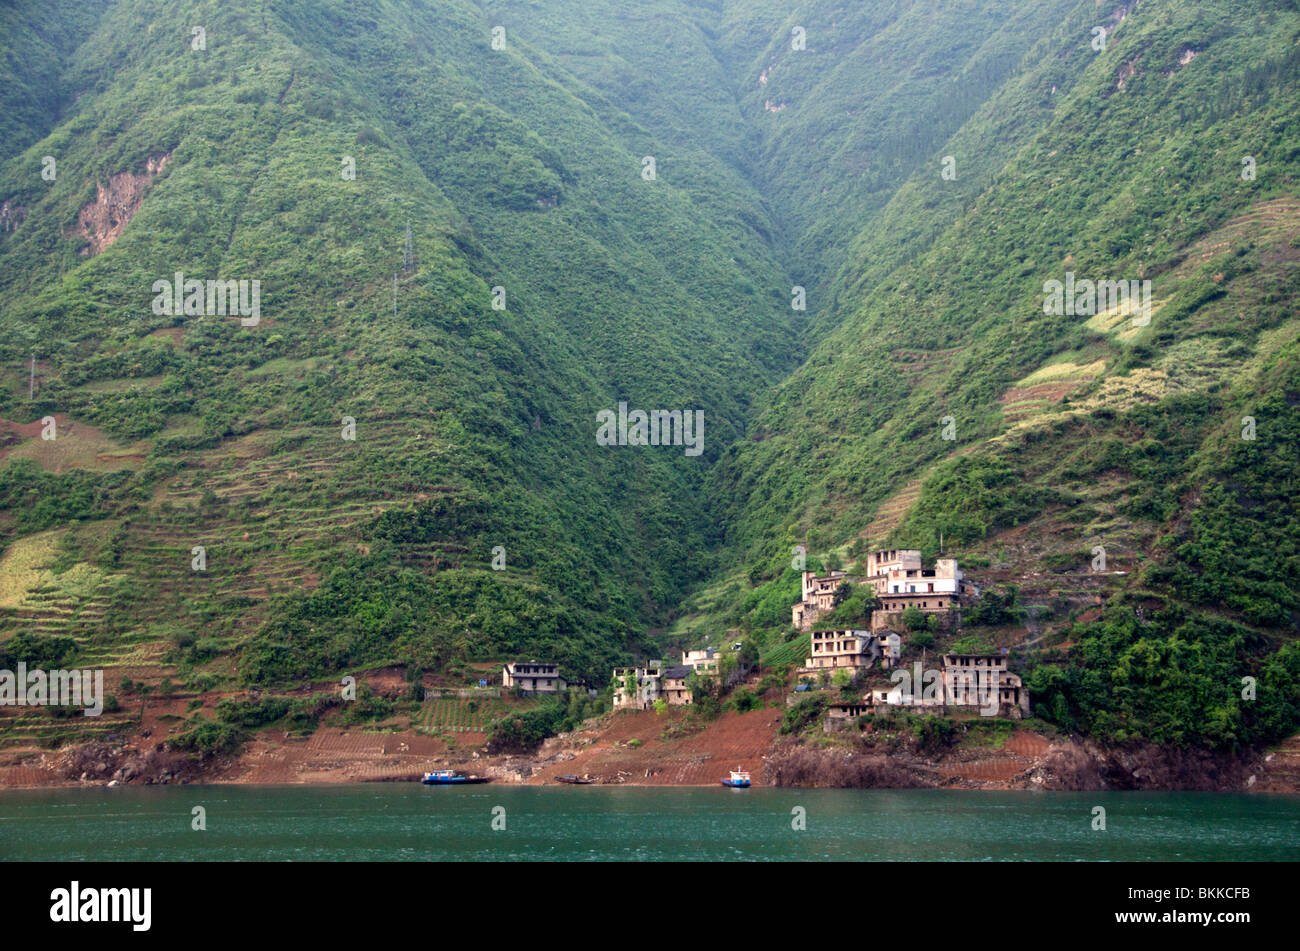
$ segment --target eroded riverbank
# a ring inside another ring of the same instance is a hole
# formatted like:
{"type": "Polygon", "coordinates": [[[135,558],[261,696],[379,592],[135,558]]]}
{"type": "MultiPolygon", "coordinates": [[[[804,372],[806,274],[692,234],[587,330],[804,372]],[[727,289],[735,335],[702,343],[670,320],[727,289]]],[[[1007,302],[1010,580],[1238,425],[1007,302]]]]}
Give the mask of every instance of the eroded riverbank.
{"type": "Polygon", "coordinates": [[[535,753],[488,755],[485,734],[467,732],[441,738],[409,730],[387,732],[324,727],[303,738],[272,730],[259,731],[238,755],[200,760],[167,750],[151,737],[130,737],[58,750],[10,750],[0,760],[0,785],[11,787],[219,784],[246,785],[321,785],[416,781],[425,770],[448,767],[492,777],[499,784],[550,785],[561,775],[584,776],[597,785],[713,787],[732,768],[749,770],[757,786],[865,788],[938,788],[984,790],[1168,790],[1296,792],[1300,745],[1296,737],[1273,752],[1241,758],[1144,746],[1108,751],[1084,740],[1046,733],[1026,724],[1010,725],[991,740],[960,736],[950,744],[926,745],[893,735],[883,739],[853,732],[831,736],[782,737],[779,731],[783,708],[768,706],[745,713],[728,712],[710,723],[698,724],[684,711],[626,713],[604,717],[589,729],[549,739],[535,753]]]}

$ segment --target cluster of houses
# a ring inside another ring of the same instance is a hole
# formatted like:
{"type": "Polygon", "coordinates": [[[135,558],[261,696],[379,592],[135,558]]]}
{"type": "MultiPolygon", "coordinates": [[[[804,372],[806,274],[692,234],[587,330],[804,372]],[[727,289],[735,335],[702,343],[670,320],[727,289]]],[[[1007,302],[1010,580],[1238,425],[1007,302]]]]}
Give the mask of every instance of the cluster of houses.
{"type": "Polygon", "coordinates": [[[693,671],[705,676],[718,674],[720,655],[712,647],[698,650],[682,652],[681,664],[666,668],[661,660],[648,661],[639,666],[613,668],[614,686],[613,709],[649,710],[660,699],[673,706],[690,705],[693,701],[692,689],[687,685],[687,679],[693,671]]]}
{"type": "Polygon", "coordinates": [[[820,616],[834,608],[836,593],[842,584],[871,585],[882,608],[872,614],[872,631],[896,628],[903,611],[911,606],[925,613],[941,614],[954,609],[962,593],[977,593],[973,586],[964,581],[956,560],[952,558],[938,558],[932,568],[924,568],[920,550],[891,549],[872,552],[867,556],[865,577],[855,577],[837,569],[820,576],[810,570],[802,572],[802,597],[792,608],[792,624],[799,632],[809,631],[820,616]]]}
{"type": "MultiPolygon", "coordinates": [[[[926,614],[946,615],[956,609],[963,594],[978,594],[978,590],[963,579],[955,558],[937,558],[933,568],[924,568],[920,550],[894,549],[875,551],[867,556],[865,577],[852,577],[840,570],[821,575],[806,571],[802,575],[802,599],[793,606],[793,626],[810,634],[810,652],[796,676],[806,679],[846,671],[852,676],[872,668],[895,671],[893,688],[869,690],[859,701],[829,705],[827,725],[828,730],[881,708],[894,707],[936,712],[977,708],[986,715],[1021,717],[1029,713],[1029,695],[1020,677],[1007,669],[1007,658],[1001,654],[944,653],[941,669],[922,672],[918,663],[915,678],[900,670],[903,643],[898,630],[901,613],[912,607],[926,614]],[[835,607],[837,590],[845,583],[871,585],[881,606],[872,613],[869,629],[813,629],[817,618],[835,607]]],[[[669,667],[661,659],[613,669],[613,709],[650,710],[660,700],[675,707],[693,704],[689,675],[718,675],[720,656],[712,647],[682,652],[681,663],[669,667]]],[[[566,689],[557,664],[530,661],[509,663],[502,670],[502,686],[535,693],[560,693],[566,689]]]]}
{"type": "MultiPolygon", "coordinates": [[[[1019,676],[1007,670],[1007,658],[1000,654],[954,654],[944,654],[942,669],[930,673],[931,684],[917,683],[914,689],[905,689],[904,683],[896,683],[892,690],[876,689],[865,695],[861,703],[831,705],[831,717],[855,718],[880,706],[924,708],[940,712],[947,708],[977,707],[987,712],[996,697],[997,715],[1021,716],[1029,713],[1028,692],[1019,676]]],[[[846,671],[851,675],[875,667],[887,670],[898,667],[901,656],[901,638],[895,633],[880,634],[862,629],[811,631],[811,652],[797,673],[797,677],[806,678],[846,671]]]]}
{"type": "MultiPolygon", "coordinates": [[[[614,668],[615,691],[613,701],[614,709],[651,709],[660,698],[673,706],[690,705],[694,699],[686,681],[693,670],[705,675],[717,675],[721,655],[713,648],[682,652],[681,665],[666,666],[663,660],[650,660],[639,666],[614,668]]],[[[517,689],[529,693],[558,694],[566,690],[566,681],[560,676],[558,664],[534,661],[508,663],[502,669],[502,686],[507,689],[517,689]]]]}
{"type": "Polygon", "coordinates": [[[1018,718],[1029,715],[1029,694],[1020,677],[1008,670],[1006,657],[999,654],[944,654],[942,669],[935,671],[917,671],[917,677],[897,683],[891,688],[875,688],[864,695],[860,701],[841,702],[828,705],[825,729],[830,732],[862,716],[874,714],[878,709],[897,708],[929,713],[974,712],[987,716],[1018,718]]]}
{"type": "MultiPolygon", "coordinates": [[[[839,570],[819,576],[812,572],[802,573],[802,599],[793,606],[792,621],[797,629],[810,632],[810,652],[797,676],[808,678],[844,670],[855,676],[858,671],[876,667],[887,670],[899,667],[903,639],[895,631],[903,611],[912,607],[926,614],[948,614],[958,607],[962,594],[978,594],[977,588],[965,581],[954,558],[939,558],[932,569],[924,568],[920,550],[894,549],[872,552],[866,559],[866,577],[854,578],[839,570]],[[844,584],[870,584],[882,607],[872,613],[870,629],[812,629],[818,617],[834,608],[836,591],[844,584]]],[[[940,670],[915,673],[924,683],[909,684],[907,675],[896,681],[892,689],[873,689],[858,702],[830,705],[827,728],[886,706],[930,710],[977,708],[985,714],[1018,717],[1029,713],[1029,696],[1020,677],[1008,670],[1006,657],[999,654],[945,654],[940,670]]]]}

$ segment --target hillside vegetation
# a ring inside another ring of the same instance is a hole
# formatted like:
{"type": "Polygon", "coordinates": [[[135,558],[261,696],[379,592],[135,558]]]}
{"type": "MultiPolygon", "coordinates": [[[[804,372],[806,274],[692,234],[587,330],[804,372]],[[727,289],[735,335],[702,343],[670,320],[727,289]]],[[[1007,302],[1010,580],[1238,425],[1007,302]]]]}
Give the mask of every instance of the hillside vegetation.
{"type": "Polygon", "coordinates": [[[1105,740],[1237,748],[1265,743],[1300,728],[1300,523],[1294,511],[1300,455],[1300,6],[1278,0],[1029,0],[1023,2],[684,0],[566,4],[504,0],[101,3],[15,3],[0,17],[0,643],[59,643],[64,662],[179,680],[193,691],[300,684],[383,663],[439,671],[511,657],[543,657],[600,686],[614,663],[747,634],[770,663],[799,657],[789,626],[798,545],[815,565],[851,563],[879,544],[954,554],[986,589],[1010,592],[1006,617],[976,610],[963,636],[1011,650],[1043,720],[1105,740]],[[704,451],[598,444],[597,412],[630,408],[704,411],[704,451]],[[157,312],[155,283],[185,278],[261,281],[260,318],[157,312]],[[1077,280],[1151,282],[1146,311],[1049,312],[1047,285],[1077,280]]]}

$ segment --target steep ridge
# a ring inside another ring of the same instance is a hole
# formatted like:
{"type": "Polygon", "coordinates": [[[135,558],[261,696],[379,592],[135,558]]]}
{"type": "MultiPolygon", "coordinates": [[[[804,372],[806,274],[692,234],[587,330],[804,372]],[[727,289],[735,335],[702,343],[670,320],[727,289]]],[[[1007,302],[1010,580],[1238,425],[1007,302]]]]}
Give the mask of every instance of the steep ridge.
{"type": "Polygon", "coordinates": [[[14,36],[59,37],[7,74],[4,101],[50,92],[13,116],[0,176],[0,525],[0,649],[40,649],[202,689],[292,683],[385,663],[464,672],[466,662],[542,653],[598,684],[623,657],[739,628],[768,654],[786,652],[796,544],[821,559],[853,559],[878,543],[953,550],[989,584],[1019,584],[1024,616],[976,635],[1014,651],[1047,721],[1108,740],[1257,745],[1300,724],[1297,471],[1296,154],[1300,15],[1293,4],[1033,0],[1023,4],[729,0],[553,5],[510,0],[144,4],[126,1],[55,9],[60,29],[33,26],[35,5],[16,7],[14,36]],[[618,406],[705,411],[703,452],[598,445],[595,414],[618,406]],[[261,281],[259,319],[154,311],[155,283],[174,276],[261,281]],[[1066,278],[1152,281],[1149,323],[1118,312],[1046,314],[1046,286],[1066,278]],[[1095,545],[1112,555],[1104,577],[1087,568],[1095,545]],[[1259,703],[1238,697],[1243,676],[1259,681],[1259,703]],[[44,155],[58,157],[57,178],[41,177],[44,155]]]}
{"type": "MultiPolygon", "coordinates": [[[[576,675],[601,671],[669,610],[707,566],[708,524],[699,503],[704,468],[741,429],[748,402],[793,365],[783,276],[764,289],[752,275],[781,273],[738,179],[715,161],[675,178],[672,150],[515,35],[494,50],[491,20],[470,4],[302,3],[164,8],[129,2],[110,6],[67,64],[64,84],[84,92],[51,133],[5,164],[2,193],[23,215],[0,245],[5,368],[0,416],[12,421],[0,487],[6,536],[57,530],[44,569],[81,565],[117,580],[98,630],[68,629],[79,651],[112,663],[146,655],[190,679],[282,681],[395,658],[430,667],[513,652],[555,655],[576,675]],[[623,401],[637,408],[704,411],[699,455],[685,447],[610,448],[596,444],[596,414],[623,401]],[[257,325],[227,316],[154,313],[157,280],[259,280],[257,325]],[[113,223],[114,240],[90,248],[76,225],[120,176],[147,176],[113,223]],[[46,415],[58,420],[53,444],[88,461],[67,472],[45,470],[35,452],[46,415]],[[83,446],[92,433],[147,458],[126,469],[83,446]],[[40,177],[41,155],[59,158],[55,180],[40,177]],[[662,156],[658,176],[643,177],[643,156],[662,156]],[[716,209],[730,199],[736,213],[719,222],[716,209]]],[[[27,630],[16,606],[7,634],[27,630]]]]}
{"type": "Polygon", "coordinates": [[[749,440],[734,447],[711,473],[712,491],[752,588],[680,624],[750,627],[775,644],[787,623],[779,610],[799,590],[790,547],[851,560],[884,541],[936,552],[941,541],[986,570],[981,580],[1021,583],[1032,616],[1017,630],[987,632],[1014,653],[1049,719],[1117,741],[1258,743],[1295,727],[1300,528],[1295,516],[1297,326],[1287,304],[1297,293],[1295,144],[1300,25],[1295,9],[1263,4],[1205,7],[1152,1],[1111,8],[1105,50],[1092,48],[1088,30],[1053,32],[1038,49],[1048,61],[1010,81],[939,151],[956,156],[958,175],[946,182],[937,163],[913,176],[861,235],[837,285],[847,311],[809,358],[759,409],[749,440]],[[1131,316],[1103,306],[1097,314],[1049,314],[1049,281],[1065,282],[1068,274],[1097,281],[1150,280],[1150,309],[1131,316]],[[960,201],[945,191],[1006,116],[1038,114],[1042,121],[960,201]],[[918,479],[922,489],[895,530],[871,539],[863,526],[897,522],[891,497],[918,479]],[[1089,550],[1106,547],[1113,562],[1100,592],[1093,590],[1089,550]],[[1269,696],[1251,698],[1242,678],[1269,683],[1269,696]]]}

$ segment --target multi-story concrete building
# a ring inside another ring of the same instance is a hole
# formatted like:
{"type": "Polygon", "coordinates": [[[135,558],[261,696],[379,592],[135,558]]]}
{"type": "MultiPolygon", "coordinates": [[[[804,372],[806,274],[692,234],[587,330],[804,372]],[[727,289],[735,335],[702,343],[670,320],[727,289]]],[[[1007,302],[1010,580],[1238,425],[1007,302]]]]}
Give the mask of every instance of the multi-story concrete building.
{"type": "Polygon", "coordinates": [[[944,700],[950,706],[988,708],[995,697],[999,712],[1017,716],[1030,714],[1029,693],[1020,677],[1007,669],[1007,658],[1000,654],[945,654],[943,670],[944,700]]]}
{"type": "Polygon", "coordinates": [[[615,668],[613,672],[614,684],[613,709],[650,709],[661,694],[661,682],[664,670],[663,662],[659,660],[646,661],[643,666],[615,668]]]}
{"type": "Polygon", "coordinates": [[[820,615],[832,609],[834,605],[834,595],[840,584],[847,582],[856,583],[858,579],[849,578],[844,571],[832,571],[822,577],[811,571],[803,571],[802,576],[802,599],[792,607],[792,623],[800,631],[808,631],[820,615]]]}
{"type": "Polygon", "coordinates": [[[502,676],[502,685],[506,688],[518,688],[525,691],[540,693],[557,693],[565,690],[565,681],[559,675],[558,664],[530,661],[526,662],[512,662],[503,667],[502,676]]]}
{"type": "Polygon", "coordinates": [[[803,668],[798,671],[799,675],[819,674],[824,671],[832,672],[838,669],[847,669],[851,672],[868,668],[881,661],[884,667],[893,667],[897,661],[899,640],[896,636],[879,634],[861,629],[837,630],[813,631],[810,636],[811,649],[803,668]]]}
{"type": "Polygon", "coordinates": [[[872,552],[866,557],[866,577],[852,577],[841,571],[833,571],[821,577],[809,571],[802,572],[802,599],[792,607],[792,625],[803,632],[809,630],[820,616],[833,608],[835,592],[843,583],[871,585],[882,606],[881,610],[873,613],[872,630],[880,630],[897,625],[897,616],[911,605],[926,613],[948,612],[958,605],[962,588],[962,576],[955,558],[936,559],[934,568],[924,569],[920,550],[896,549],[872,552]]]}
{"type": "Polygon", "coordinates": [[[699,650],[682,652],[682,664],[701,673],[716,673],[718,669],[719,655],[717,651],[712,648],[704,648],[699,650]]]}
{"type": "Polygon", "coordinates": [[[693,694],[686,682],[693,669],[688,666],[682,665],[664,669],[661,680],[660,695],[669,705],[690,705],[693,701],[693,694]]]}
{"type": "Polygon", "coordinates": [[[875,688],[863,699],[873,707],[895,706],[941,713],[953,709],[977,710],[984,715],[1008,716],[1018,718],[1029,715],[1029,694],[1020,677],[1008,670],[1006,657],[1000,654],[945,654],[942,669],[922,672],[918,663],[915,674],[890,688],[875,688]]]}
{"type": "Polygon", "coordinates": [[[889,616],[900,614],[910,606],[927,613],[938,613],[950,611],[956,607],[960,599],[961,573],[954,558],[937,558],[934,569],[923,568],[918,550],[879,551],[868,557],[869,581],[875,588],[882,607],[879,620],[873,614],[873,628],[891,626],[895,619],[889,616]]]}

